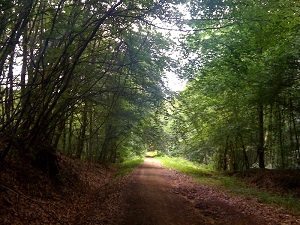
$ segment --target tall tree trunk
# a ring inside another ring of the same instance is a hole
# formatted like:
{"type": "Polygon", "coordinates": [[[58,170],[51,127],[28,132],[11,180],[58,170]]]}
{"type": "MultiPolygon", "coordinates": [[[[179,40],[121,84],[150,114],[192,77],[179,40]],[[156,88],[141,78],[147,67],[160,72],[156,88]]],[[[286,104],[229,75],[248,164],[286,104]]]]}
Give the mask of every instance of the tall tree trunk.
{"type": "Polygon", "coordinates": [[[263,105],[260,103],[258,107],[258,142],[257,151],[259,163],[259,168],[265,168],[265,155],[264,138],[264,116],[263,105]]]}
{"type": "Polygon", "coordinates": [[[23,4],[20,12],[18,12],[18,19],[16,19],[14,26],[9,28],[11,31],[9,36],[5,42],[6,44],[2,46],[0,58],[0,73],[4,71],[5,62],[7,58],[15,48],[23,32],[23,31],[26,27],[28,22],[29,22],[31,10],[34,8],[34,1],[32,0],[28,0],[30,1],[19,1],[23,3],[23,4]]]}
{"type": "Polygon", "coordinates": [[[227,170],[227,162],[228,164],[227,155],[229,146],[228,139],[229,138],[227,138],[225,147],[223,155],[222,163],[223,165],[223,169],[222,167],[223,171],[225,171],[227,170]]]}
{"type": "Polygon", "coordinates": [[[14,52],[11,52],[9,62],[9,67],[7,80],[6,95],[6,110],[5,108],[6,114],[6,120],[8,124],[11,124],[12,121],[10,121],[11,116],[13,109],[13,83],[14,77],[13,79],[14,57],[14,52]]]}
{"type": "Polygon", "coordinates": [[[245,169],[248,170],[249,170],[250,166],[248,156],[246,150],[246,148],[244,144],[242,135],[240,133],[240,140],[242,148],[244,160],[242,161],[244,161],[245,169]]]}
{"type": "Polygon", "coordinates": [[[271,105],[270,108],[268,120],[268,124],[269,138],[268,146],[269,156],[269,160],[272,167],[272,169],[275,164],[275,153],[273,147],[274,134],[273,121],[273,105],[271,105]]]}
{"type": "Polygon", "coordinates": [[[296,122],[296,120],[293,110],[293,106],[294,108],[292,99],[290,96],[290,113],[291,121],[294,133],[295,140],[295,144],[292,146],[295,147],[291,150],[295,151],[295,153],[294,155],[296,164],[297,164],[299,159],[300,159],[300,152],[299,147],[300,149],[299,143],[299,139],[298,130],[296,122]]]}
{"type": "Polygon", "coordinates": [[[296,158],[299,159],[300,159],[300,149],[299,138],[298,131],[296,123],[296,119],[293,113],[292,117],[293,115],[293,123],[295,135],[296,144],[295,148],[296,148],[295,152],[296,150],[296,158]]]}
{"type": "Polygon", "coordinates": [[[74,116],[75,115],[71,114],[69,121],[68,137],[68,146],[67,144],[68,152],[67,150],[68,154],[68,155],[72,155],[73,154],[72,149],[73,149],[72,145],[73,147],[72,142],[73,131],[72,127],[73,129],[73,124],[74,116]]]}
{"type": "Polygon", "coordinates": [[[89,160],[92,160],[93,154],[94,156],[94,151],[92,150],[96,147],[94,145],[93,147],[93,142],[94,138],[93,129],[94,124],[93,121],[93,117],[94,113],[93,108],[92,106],[89,112],[89,135],[88,146],[88,150],[89,160]]]}
{"type": "Polygon", "coordinates": [[[26,74],[28,63],[27,59],[28,53],[28,42],[27,27],[24,31],[23,36],[23,41],[22,45],[23,49],[22,63],[21,76],[20,87],[21,85],[21,100],[24,100],[25,92],[26,78],[26,74]]]}
{"type": "Polygon", "coordinates": [[[62,153],[63,151],[65,155],[66,153],[66,148],[67,144],[66,146],[67,134],[67,129],[66,124],[65,122],[65,126],[63,130],[62,139],[62,153]]]}
{"type": "Polygon", "coordinates": [[[283,112],[279,111],[279,128],[278,126],[279,130],[279,144],[280,150],[281,164],[281,168],[284,169],[285,167],[285,159],[283,147],[283,141],[284,143],[283,136],[283,131],[282,127],[283,125],[282,120],[283,122],[282,113],[283,112]]]}
{"type": "Polygon", "coordinates": [[[106,162],[110,160],[110,154],[114,151],[115,139],[115,132],[116,132],[115,128],[112,124],[108,123],[107,125],[106,123],[105,136],[102,146],[100,154],[98,158],[98,162],[102,163],[106,162]]]}
{"type": "Polygon", "coordinates": [[[66,120],[63,118],[57,125],[55,131],[53,135],[53,140],[52,145],[56,150],[58,147],[58,145],[62,135],[65,133],[65,124],[66,120]]]}
{"type": "Polygon", "coordinates": [[[86,137],[87,122],[87,118],[88,104],[86,103],[84,103],[84,107],[82,113],[82,122],[80,134],[78,140],[76,155],[76,158],[80,159],[82,155],[84,149],[84,145],[86,137]]]}

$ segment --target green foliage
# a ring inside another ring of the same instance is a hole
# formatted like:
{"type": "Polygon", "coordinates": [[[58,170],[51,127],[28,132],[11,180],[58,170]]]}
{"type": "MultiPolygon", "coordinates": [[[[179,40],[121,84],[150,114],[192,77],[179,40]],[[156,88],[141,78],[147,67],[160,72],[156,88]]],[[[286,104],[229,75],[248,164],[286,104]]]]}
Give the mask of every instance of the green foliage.
{"type": "Polygon", "coordinates": [[[261,190],[247,186],[244,182],[233,176],[227,176],[217,171],[213,170],[211,166],[206,166],[202,164],[194,163],[182,158],[160,157],[162,158],[158,158],[163,165],[170,168],[177,170],[195,178],[197,182],[202,184],[211,185],[229,193],[233,194],[247,197],[256,198],[261,201],[269,204],[273,204],[287,208],[288,210],[292,210],[296,212],[300,212],[299,200],[291,195],[281,196],[273,194],[268,193],[267,191],[261,190]]]}
{"type": "Polygon", "coordinates": [[[144,158],[136,157],[128,159],[127,160],[123,162],[118,164],[117,167],[117,171],[113,174],[116,176],[122,176],[126,175],[130,173],[137,167],[144,162],[144,158]]]}
{"type": "Polygon", "coordinates": [[[146,152],[146,157],[156,157],[160,155],[160,152],[156,150],[154,151],[150,151],[146,152]]]}
{"type": "Polygon", "coordinates": [[[189,58],[183,69],[186,77],[190,79],[186,89],[175,98],[179,103],[173,111],[173,130],[178,137],[177,145],[173,149],[179,149],[184,156],[200,162],[208,163],[213,159],[217,168],[224,170],[242,170],[257,166],[264,167],[264,163],[272,168],[279,167],[283,168],[296,166],[296,160],[299,155],[298,126],[299,110],[294,106],[300,103],[295,97],[299,92],[299,79],[295,78],[299,75],[299,2],[271,1],[259,1],[251,0],[246,3],[237,1],[191,1],[190,8],[192,18],[188,23],[195,31],[187,35],[185,44],[186,54],[189,58]]]}
{"type": "Polygon", "coordinates": [[[229,176],[219,175],[217,178],[216,176],[217,182],[214,183],[219,187],[233,194],[237,195],[241,195],[247,197],[257,198],[259,201],[267,203],[285,207],[289,210],[294,210],[292,211],[299,212],[300,210],[299,203],[299,199],[290,194],[283,196],[278,195],[274,194],[270,194],[269,192],[262,190],[261,190],[247,186],[245,183],[234,177],[229,176]]]}
{"type": "Polygon", "coordinates": [[[201,164],[192,162],[186,159],[178,157],[169,157],[165,156],[163,157],[157,157],[162,164],[164,166],[169,167],[174,169],[185,173],[194,177],[211,177],[214,172],[211,167],[211,166],[201,164]]]}
{"type": "Polygon", "coordinates": [[[0,156],[0,162],[6,156],[15,142],[21,142],[22,151],[35,151],[42,143],[75,157],[102,162],[117,162],[133,155],[141,155],[144,151],[138,149],[163,148],[159,135],[162,131],[155,114],[164,99],[164,87],[163,82],[164,70],[174,64],[172,59],[165,54],[171,47],[171,41],[155,30],[152,21],[159,20],[174,23],[180,16],[176,9],[175,5],[184,1],[97,1],[41,1],[13,2],[1,5],[0,20],[8,22],[1,24],[0,41],[3,45],[0,51],[0,97],[2,102],[0,130],[8,140],[7,149],[0,156]],[[14,67],[23,70],[18,74],[14,67]]]}

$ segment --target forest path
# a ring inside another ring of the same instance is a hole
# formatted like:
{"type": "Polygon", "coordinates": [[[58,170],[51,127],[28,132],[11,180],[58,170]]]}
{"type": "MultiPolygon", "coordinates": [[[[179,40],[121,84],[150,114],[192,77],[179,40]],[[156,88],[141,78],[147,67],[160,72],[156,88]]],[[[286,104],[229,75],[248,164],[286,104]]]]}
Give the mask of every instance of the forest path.
{"type": "Polygon", "coordinates": [[[232,196],[209,186],[195,183],[192,179],[182,174],[170,169],[161,166],[159,162],[152,158],[146,158],[145,162],[134,171],[128,178],[127,183],[123,189],[124,203],[124,218],[120,224],[125,225],[180,225],[184,224],[191,225],[218,224],[231,225],[280,224],[300,224],[300,217],[291,214],[281,209],[263,204],[254,199],[232,196]]]}

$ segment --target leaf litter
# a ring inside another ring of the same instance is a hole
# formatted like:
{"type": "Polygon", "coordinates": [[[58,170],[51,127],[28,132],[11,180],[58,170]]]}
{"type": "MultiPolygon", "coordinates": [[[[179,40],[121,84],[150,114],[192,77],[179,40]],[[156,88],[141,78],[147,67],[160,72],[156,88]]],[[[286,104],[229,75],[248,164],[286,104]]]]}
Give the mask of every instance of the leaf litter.
{"type": "MultiPolygon", "coordinates": [[[[131,185],[138,185],[140,181],[133,176],[139,168],[132,174],[122,177],[114,177],[115,167],[100,165],[96,163],[79,161],[59,154],[60,173],[58,179],[54,181],[38,170],[23,158],[14,158],[6,161],[2,167],[0,182],[0,224],[94,224],[123,225],[122,221],[133,208],[126,200],[126,196],[138,194],[127,188],[131,185]]],[[[190,204],[188,210],[194,210],[192,214],[198,214],[201,222],[196,220],[194,224],[263,224],[300,224],[300,216],[294,213],[282,208],[265,204],[254,198],[236,196],[215,188],[211,186],[197,183],[191,178],[179,172],[164,168],[156,162],[150,166],[159,177],[165,191],[169,193],[172,198],[183,198],[187,200],[181,204],[190,204]]],[[[253,184],[256,176],[252,174],[243,177],[253,184]]],[[[155,201],[160,201],[161,196],[155,197],[155,193],[151,193],[155,201]]],[[[175,214],[188,213],[183,210],[171,212],[175,214]]],[[[277,177],[276,182],[288,183],[277,177]]],[[[153,175],[144,174],[145,178],[153,175]]]]}

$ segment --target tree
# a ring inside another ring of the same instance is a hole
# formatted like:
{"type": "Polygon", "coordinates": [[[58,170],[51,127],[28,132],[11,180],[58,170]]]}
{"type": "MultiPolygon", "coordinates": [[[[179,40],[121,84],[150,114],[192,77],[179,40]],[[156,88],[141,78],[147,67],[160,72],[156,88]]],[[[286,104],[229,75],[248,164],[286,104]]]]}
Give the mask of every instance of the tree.
{"type": "MultiPolygon", "coordinates": [[[[181,1],[113,1],[109,2],[52,0],[48,2],[42,1],[30,1],[26,2],[14,1],[1,5],[1,21],[8,21],[1,25],[0,41],[4,44],[0,51],[1,92],[4,105],[1,114],[2,120],[0,130],[8,145],[0,152],[0,161],[2,161],[12,149],[17,149],[23,154],[31,154],[34,160],[46,162],[47,170],[56,166],[56,147],[71,148],[77,141],[77,157],[82,157],[85,153],[88,145],[90,150],[92,143],[96,143],[94,147],[104,146],[103,142],[108,133],[116,132],[118,139],[111,141],[111,146],[118,146],[126,136],[124,129],[130,134],[131,119],[135,122],[143,119],[147,115],[139,112],[153,107],[162,100],[162,90],[161,79],[164,67],[168,65],[168,60],[163,51],[167,46],[161,35],[154,32],[151,20],[157,18],[168,20],[170,13],[175,9],[171,6],[181,1]],[[131,117],[119,126],[115,122],[129,111],[139,114],[142,118],[131,117]],[[22,69],[18,75],[16,70],[18,66],[22,69]],[[7,15],[16,15],[11,18],[7,15]],[[21,60],[17,59],[21,55],[21,60]]],[[[105,160],[115,161],[117,153],[113,148],[105,160]]],[[[55,169],[48,173],[56,173],[55,169]]],[[[73,154],[71,150],[66,151],[73,154]]]]}
{"type": "MultiPolygon", "coordinates": [[[[280,108],[286,103],[279,99],[287,98],[287,89],[290,94],[297,92],[298,83],[297,74],[299,51],[292,50],[298,42],[297,28],[299,23],[299,3],[295,2],[271,1],[249,1],[245,2],[233,1],[191,1],[191,12],[192,18],[189,23],[195,31],[186,37],[186,49],[193,54],[189,63],[185,66],[186,76],[191,78],[187,90],[181,95],[182,109],[191,123],[190,128],[197,136],[201,146],[206,146],[206,142],[210,148],[210,155],[216,154],[216,160],[222,164],[221,168],[225,169],[229,167],[234,169],[249,168],[258,160],[258,167],[263,168],[267,166],[278,166],[268,158],[272,151],[269,146],[273,140],[278,140],[271,123],[274,112],[274,106],[279,104],[280,108]],[[256,154],[252,153],[256,148],[256,154]]],[[[290,127],[290,135],[292,135],[294,128],[290,127]]],[[[279,144],[278,148],[283,149],[283,143],[279,144]]],[[[294,147],[288,152],[295,152],[294,147]]],[[[286,121],[281,116],[280,121],[286,121]]],[[[284,155],[290,155],[287,151],[284,155]]]]}

